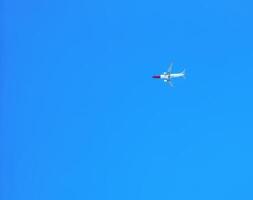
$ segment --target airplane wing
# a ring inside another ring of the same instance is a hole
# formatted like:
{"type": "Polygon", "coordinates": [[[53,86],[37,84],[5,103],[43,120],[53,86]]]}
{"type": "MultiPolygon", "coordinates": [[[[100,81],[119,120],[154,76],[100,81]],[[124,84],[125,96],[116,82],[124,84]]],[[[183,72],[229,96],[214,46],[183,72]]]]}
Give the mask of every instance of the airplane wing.
{"type": "Polygon", "coordinates": [[[171,80],[166,80],[165,78],[164,82],[167,83],[172,87],[174,86],[171,80]]]}
{"type": "Polygon", "coordinates": [[[168,68],[168,73],[171,73],[172,71],[173,63],[171,63],[168,68]]]}

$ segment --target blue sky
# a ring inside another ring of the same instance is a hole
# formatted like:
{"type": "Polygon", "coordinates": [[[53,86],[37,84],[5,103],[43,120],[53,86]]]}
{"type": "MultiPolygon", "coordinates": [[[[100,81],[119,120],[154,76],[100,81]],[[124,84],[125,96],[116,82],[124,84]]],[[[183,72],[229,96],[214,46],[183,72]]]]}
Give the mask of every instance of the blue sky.
{"type": "Polygon", "coordinates": [[[248,1],[195,1],[115,1],[48,1],[39,2],[30,0],[20,1],[11,0],[4,2],[2,10],[1,31],[1,161],[1,199],[85,199],[89,200],[106,199],[111,200],[146,199],[211,199],[253,199],[252,118],[253,109],[252,80],[253,52],[252,3],[248,1]],[[171,61],[176,72],[186,68],[188,78],[174,81],[175,88],[169,87],[161,81],[151,79],[151,75],[164,72],[171,61]]]}

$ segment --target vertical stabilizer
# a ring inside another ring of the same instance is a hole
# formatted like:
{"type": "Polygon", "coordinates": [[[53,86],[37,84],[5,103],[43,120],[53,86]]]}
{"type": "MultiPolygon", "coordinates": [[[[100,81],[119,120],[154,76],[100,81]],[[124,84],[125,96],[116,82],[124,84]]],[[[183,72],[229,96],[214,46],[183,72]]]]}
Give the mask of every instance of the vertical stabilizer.
{"type": "Polygon", "coordinates": [[[186,76],[186,70],[184,69],[181,73],[183,76],[184,79],[186,76]]]}

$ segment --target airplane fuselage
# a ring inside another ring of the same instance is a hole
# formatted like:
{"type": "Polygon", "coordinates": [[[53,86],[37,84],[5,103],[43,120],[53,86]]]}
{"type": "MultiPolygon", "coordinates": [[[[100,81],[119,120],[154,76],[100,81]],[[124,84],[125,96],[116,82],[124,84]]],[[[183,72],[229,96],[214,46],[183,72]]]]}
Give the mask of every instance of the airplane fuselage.
{"type": "Polygon", "coordinates": [[[169,80],[173,78],[175,78],[184,77],[184,73],[169,73],[171,74],[167,74],[155,75],[151,77],[153,78],[160,79],[169,80]]]}

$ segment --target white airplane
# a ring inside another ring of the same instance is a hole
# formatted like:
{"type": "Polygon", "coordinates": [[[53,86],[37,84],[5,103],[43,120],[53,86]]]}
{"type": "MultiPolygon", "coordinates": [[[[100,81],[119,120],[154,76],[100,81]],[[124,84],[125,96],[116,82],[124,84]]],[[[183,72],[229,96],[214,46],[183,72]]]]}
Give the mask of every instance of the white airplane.
{"type": "Polygon", "coordinates": [[[165,82],[170,84],[170,86],[173,86],[172,82],[171,82],[173,78],[177,78],[181,77],[185,78],[185,70],[181,71],[183,72],[177,73],[172,73],[172,68],[173,64],[171,63],[168,69],[168,71],[163,73],[164,74],[157,75],[153,75],[152,78],[159,79],[163,79],[164,81],[165,82]]]}

